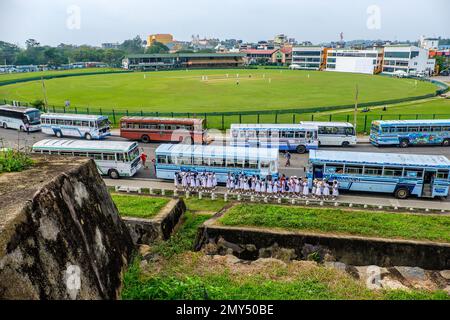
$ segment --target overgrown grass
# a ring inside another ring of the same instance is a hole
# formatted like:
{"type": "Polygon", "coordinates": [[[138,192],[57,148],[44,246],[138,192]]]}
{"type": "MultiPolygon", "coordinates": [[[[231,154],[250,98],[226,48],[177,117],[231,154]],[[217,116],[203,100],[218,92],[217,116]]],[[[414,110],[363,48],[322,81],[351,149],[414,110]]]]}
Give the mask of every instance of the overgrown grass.
{"type": "Polygon", "coordinates": [[[0,173],[5,172],[15,172],[24,170],[30,167],[34,161],[30,158],[27,154],[13,150],[6,150],[4,151],[0,151],[0,173]]]}
{"type": "Polygon", "coordinates": [[[394,238],[450,242],[450,216],[404,214],[400,213],[390,213],[353,210],[310,208],[289,206],[250,204],[246,205],[241,204],[230,209],[219,221],[222,225],[235,226],[250,226],[301,230],[324,233],[331,233],[389,238],[394,238]]]}
{"type": "Polygon", "coordinates": [[[116,205],[118,209],[121,216],[135,217],[140,218],[151,218],[157,215],[162,208],[169,202],[169,198],[162,198],[142,196],[126,195],[119,195],[113,194],[112,198],[116,205]]]}
{"type": "Polygon", "coordinates": [[[211,217],[210,215],[200,214],[194,214],[186,211],[183,224],[178,232],[173,235],[169,240],[156,243],[152,248],[152,252],[157,253],[167,258],[170,258],[177,254],[187,251],[192,250],[193,248],[198,228],[200,225],[211,217]]]}
{"type": "Polygon", "coordinates": [[[200,200],[192,198],[186,200],[188,210],[183,224],[169,240],[165,242],[161,241],[151,247],[151,253],[160,257],[156,262],[149,262],[147,267],[140,267],[141,258],[136,258],[124,276],[124,286],[122,292],[122,300],[174,300],[185,299],[190,300],[221,299],[262,300],[266,299],[283,300],[323,299],[331,300],[342,299],[363,299],[368,300],[387,299],[391,300],[434,299],[450,299],[444,291],[431,292],[418,290],[403,291],[397,290],[387,290],[373,291],[366,288],[365,284],[340,271],[310,262],[298,262],[286,264],[272,264],[259,267],[247,264],[231,265],[207,256],[202,252],[192,252],[193,247],[198,227],[211,216],[207,214],[201,214],[197,212],[214,211],[219,210],[224,205],[210,200],[200,200]]]}

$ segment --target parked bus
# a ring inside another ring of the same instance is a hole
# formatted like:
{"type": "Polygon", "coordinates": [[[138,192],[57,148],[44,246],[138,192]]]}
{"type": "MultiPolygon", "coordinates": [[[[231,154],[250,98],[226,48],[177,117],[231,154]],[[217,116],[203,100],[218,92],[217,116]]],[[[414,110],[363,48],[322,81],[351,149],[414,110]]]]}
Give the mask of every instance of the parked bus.
{"type": "Polygon", "coordinates": [[[190,171],[201,172],[206,171],[215,173],[218,182],[225,183],[227,178],[228,173],[243,173],[247,175],[258,175],[263,178],[270,176],[276,178],[278,175],[278,150],[265,148],[251,148],[228,146],[213,146],[197,145],[175,144],[162,144],[155,150],[156,164],[156,174],[158,178],[165,179],[173,179],[175,172],[184,171],[190,171]]]}
{"type": "Polygon", "coordinates": [[[237,146],[279,148],[277,149],[284,151],[295,151],[298,153],[302,154],[309,150],[313,150],[318,148],[318,127],[315,125],[291,124],[232,124],[230,130],[230,144],[237,146]]]}
{"type": "Polygon", "coordinates": [[[35,108],[21,107],[17,107],[8,105],[0,106],[0,126],[5,129],[11,128],[12,129],[16,129],[22,131],[26,131],[30,132],[37,131],[41,130],[40,111],[35,108]]]}
{"type": "Polygon", "coordinates": [[[355,145],[357,141],[356,133],[354,127],[351,123],[345,122],[321,122],[307,121],[303,121],[299,124],[310,125],[314,125],[318,126],[318,134],[319,146],[338,146],[347,147],[351,145],[355,145]]]}
{"type": "Polygon", "coordinates": [[[411,145],[435,145],[450,146],[450,119],[446,120],[403,120],[381,121],[373,121],[371,126],[370,141],[374,146],[384,146],[393,145],[405,148],[411,145]]]}
{"type": "Polygon", "coordinates": [[[142,166],[137,142],[113,141],[95,141],[77,140],[55,139],[46,139],[33,144],[32,151],[36,153],[66,156],[88,157],[94,160],[101,175],[106,175],[113,179],[117,179],[120,177],[132,177],[139,171],[142,166]]]}
{"type": "Polygon", "coordinates": [[[331,181],[335,179],[340,182],[340,188],[344,190],[383,193],[391,193],[400,199],[405,199],[412,195],[425,198],[444,197],[448,196],[450,182],[449,178],[450,162],[446,157],[442,156],[362,152],[327,151],[317,150],[310,153],[309,165],[307,175],[310,187],[314,179],[324,179],[331,181]]]}
{"type": "Polygon", "coordinates": [[[201,144],[207,142],[206,131],[204,128],[204,119],[186,118],[171,118],[149,117],[143,117],[133,116],[131,117],[122,117],[120,121],[120,136],[127,139],[134,140],[139,140],[145,143],[152,141],[165,142],[179,142],[201,144]]]}
{"type": "Polygon", "coordinates": [[[54,135],[59,138],[66,136],[84,138],[88,140],[95,139],[101,139],[111,135],[110,128],[110,123],[107,116],[95,115],[73,114],[46,113],[41,115],[42,128],[42,132],[47,134],[54,135]]]}

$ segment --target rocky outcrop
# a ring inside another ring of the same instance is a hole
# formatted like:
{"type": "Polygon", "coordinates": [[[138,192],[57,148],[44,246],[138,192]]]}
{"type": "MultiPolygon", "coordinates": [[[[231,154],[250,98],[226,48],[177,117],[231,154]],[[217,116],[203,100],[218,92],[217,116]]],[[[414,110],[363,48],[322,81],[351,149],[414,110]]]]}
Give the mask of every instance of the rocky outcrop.
{"type": "Polygon", "coordinates": [[[172,233],[176,228],[186,210],[185,202],[181,199],[172,199],[154,218],[148,219],[129,217],[123,217],[124,222],[128,228],[134,244],[140,245],[145,244],[150,244],[158,240],[165,240],[169,239],[172,233]]]}
{"type": "Polygon", "coordinates": [[[117,299],[120,294],[122,276],[131,257],[133,246],[131,238],[99,174],[93,161],[85,159],[36,157],[33,168],[24,172],[4,174],[0,175],[0,299],[117,299]]]}

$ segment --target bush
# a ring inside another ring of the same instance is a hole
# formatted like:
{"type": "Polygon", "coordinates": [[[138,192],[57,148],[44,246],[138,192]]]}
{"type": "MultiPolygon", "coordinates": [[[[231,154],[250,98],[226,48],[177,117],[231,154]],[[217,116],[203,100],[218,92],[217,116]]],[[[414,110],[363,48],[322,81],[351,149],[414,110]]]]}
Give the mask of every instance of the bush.
{"type": "Polygon", "coordinates": [[[11,150],[6,150],[4,151],[0,151],[0,173],[5,172],[12,172],[21,171],[26,169],[32,165],[32,161],[29,156],[23,153],[17,151],[11,150]]]}

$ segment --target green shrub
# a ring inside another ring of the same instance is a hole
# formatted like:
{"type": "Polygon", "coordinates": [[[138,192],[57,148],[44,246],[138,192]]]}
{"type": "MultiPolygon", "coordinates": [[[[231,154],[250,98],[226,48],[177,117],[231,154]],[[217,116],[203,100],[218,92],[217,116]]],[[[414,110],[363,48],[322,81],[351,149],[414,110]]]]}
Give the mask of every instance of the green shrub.
{"type": "Polygon", "coordinates": [[[33,162],[27,154],[13,150],[5,150],[0,152],[0,173],[5,172],[15,172],[24,170],[31,166],[33,162]]]}

